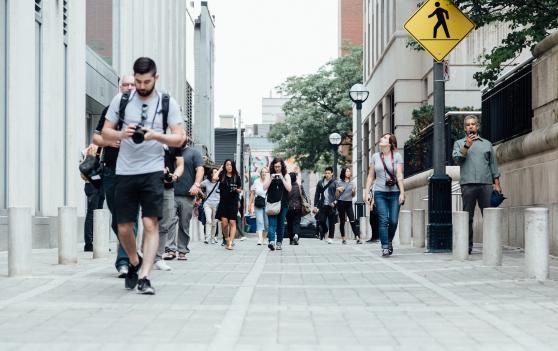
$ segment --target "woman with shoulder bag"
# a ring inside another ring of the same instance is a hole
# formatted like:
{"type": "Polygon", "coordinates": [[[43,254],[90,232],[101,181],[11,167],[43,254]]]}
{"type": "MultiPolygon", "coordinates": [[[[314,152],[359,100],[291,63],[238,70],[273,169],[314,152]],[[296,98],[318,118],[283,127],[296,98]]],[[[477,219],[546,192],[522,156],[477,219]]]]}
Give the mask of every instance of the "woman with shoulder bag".
{"type": "Polygon", "coordinates": [[[257,245],[262,245],[264,239],[267,235],[268,227],[268,218],[265,212],[266,196],[266,192],[263,187],[263,183],[269,178],[269,171],[267,167],[263,167],[260,171],[260,178],[256,179],[253,184],[251,188],[250,197],[250,205],[249,209],[251,214],[255,214],[256,218],[256,231],[258,236],[258,240],[257,245]]]}
{"type": "Polygon", "coordinates": [[[304,193],[303,189],[297,182],[297,174],[293,172],[289,173],[292,186],[288,196],[288,210],[286,218],[287,222],[287,233],[290,240],[290,245],[299,245],[299,238],[301,217],[303,216],[303,199],[304,193]]]}
{"type": "Polygon", "coordinates": [[[288,194],[291,190],[291,182],[290,177],[287,177],[287,169],[283,160],[279,158],[274,158],[270,165],[270,177],[264,182],[263,187],[267,192],[266,212],[268,216],[269,225],[268,242],[268,248],[272,251],[282,249],[282,243],[285,227],[285,221],[288,208],[288,194]]]}
{"type": "Polygon", "coordinates": [[[374,200],[378,214],[378,222],[380,239],[382,247],[382,257],[390,256],[393,252],[393,247],[392,242],[397,228],[400,206],[405,203],[403,168],[403,161],[401,155],[396,151],[397,147],[397,141],[395,135],[386,132],[379,141],[380,151],[373,155],[365,189],[369,189],[374,183],[374,188],[373,199],[369,194],[365,194],[368,203],[372,206],[374,200]]]}
{"type": "Polygon", "coordinates": [[[236,228],[237,216],[239,208],[239,195],[242,191],[242,186],[240,177],[234,163],[231,159],[226,159],[223,165],[223,169],[219,172],[219,183],[220,199],[217,211],[217,218],[219,218],[221,222],[223,235],[226,240],[226,250],[233,250],[233,242],[236,235],[236,228]]]}
{"type": "Polygon", "coordinates": [[[201,186],[207,196],[203,203],[203,210],[205,214],[205,238],[204,242],[213,244],[217,243],[216,236],[217,221],[216,216],[217,208],[220,200],[219,179],[219,170],[213,168],[208,178],[201,183],[201,186]]]}
{"type": "Polygon", "coordinates": [[[352,199],[355,195],[355,188],[353,183],[351,180],[352,174],[350,168],[343,168],[340,174],[340,178],[337,182],[336,194],[337,198],[337,207],[339,215],[340,226],[340,230],[342,238],[342,244],[346,244],[345,227],[346,220],[348,219],[357,244],[362,244],[358,227],[359,224],[356,221],[354,213],[352,199]]]}

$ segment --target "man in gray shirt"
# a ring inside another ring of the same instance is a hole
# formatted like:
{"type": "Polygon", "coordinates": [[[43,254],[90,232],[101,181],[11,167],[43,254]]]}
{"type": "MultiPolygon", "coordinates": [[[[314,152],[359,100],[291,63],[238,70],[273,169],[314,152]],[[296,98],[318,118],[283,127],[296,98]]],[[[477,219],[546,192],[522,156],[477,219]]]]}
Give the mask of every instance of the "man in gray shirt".
{"type": "Polygon", "coordinates": [[[124,110],[120,112],[123,103],[122,94],[118,94],[110,104],[102,132],[103,138],[110,142],[120,140],[120,150],[116,166],[115,205],[117,216],[119,239],[130,260],[129,269],[125,279],[125,288],[134,289],[138,284],[138,293],[153,295],[155,292],[148,277],[154,261],[159,241],[159,221],[162,216],[164,156],[163,144],[175,147],[179,147],[185,143],[186,137],[178,104],[170,98],[167,124],[172,132],[166,135],[162,107],[162,94],[155,90],[155,85],[158,78],[156,63],[151,59],[144,56],[136,60],[133,66],[136,92],[131,94],[124,110]],[[144,231],[143,260],[138,256],[133,231],[133,226],[141,206],[144,231]],[[143,131],[143,138],[137,138],[138,131],[143,131]]]}
{"type": "Polygon", "coordinates": [[[500,175],[498,169],[497,162],[491,142],[483,138],[478,135],[478,119],[472,115],[467,115],[464,120],[464,127],[467,137],[456,141],[453,148],[453,158],[456,164],[460,166],[460,181],[463,203],[463,210],[469,212],[469,254],[471,254],[473,245],[473,218],[477,202],[482,214],[483,209],[490,206],[492,191],[502,192],[499,179],[500,175]]]}

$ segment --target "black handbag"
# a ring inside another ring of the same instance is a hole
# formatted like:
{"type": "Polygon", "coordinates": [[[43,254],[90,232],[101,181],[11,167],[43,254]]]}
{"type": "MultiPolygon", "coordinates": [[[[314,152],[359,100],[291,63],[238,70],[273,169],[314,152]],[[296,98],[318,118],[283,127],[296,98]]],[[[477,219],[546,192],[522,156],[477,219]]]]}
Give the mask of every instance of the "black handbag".
{"type": "Polygon", "coordinates": [[[264,197],[257,195],[254,201],[254,206],[257,208],[265,208],[266,200],[264,197]]]}
{"type": "Polygon", "coordinates": [[[100,183],[103,170],[103,165],[100,161],[102,149],[100,147],[95,155],[87,155],[84,159],[79,165],[79,170],[87,180],[93,184],[97,187],[97,183],[100,183]]]}

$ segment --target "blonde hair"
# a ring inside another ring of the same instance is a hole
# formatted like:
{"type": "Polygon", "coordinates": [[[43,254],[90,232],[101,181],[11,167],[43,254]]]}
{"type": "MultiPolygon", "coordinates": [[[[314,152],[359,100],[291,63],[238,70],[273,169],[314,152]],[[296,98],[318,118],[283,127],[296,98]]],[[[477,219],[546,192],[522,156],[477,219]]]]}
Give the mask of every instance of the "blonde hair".
{"type": "Polygon", "coordinates": [[[267,166],[265,166],[261,168],[259,174],[261,178],[262,176],[262,174],[264,170],[268,172],[269,174],[269,170],[267,166]]]}

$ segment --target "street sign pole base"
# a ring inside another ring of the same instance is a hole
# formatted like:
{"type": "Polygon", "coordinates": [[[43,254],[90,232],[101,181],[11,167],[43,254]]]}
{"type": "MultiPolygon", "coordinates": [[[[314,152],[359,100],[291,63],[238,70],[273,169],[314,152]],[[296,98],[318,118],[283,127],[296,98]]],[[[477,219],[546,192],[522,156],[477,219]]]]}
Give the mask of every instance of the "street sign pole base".
{"type": "Polygon", "coordinates": [[[448,252],[452,252],[452,215],[451,192],[451,185],[452,179],[447,174],[430,176],[428,188],[428,215],[429,219],[428,228],[427,252],[431,253],[448,252]]]}

